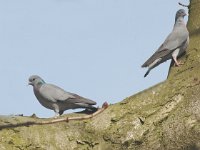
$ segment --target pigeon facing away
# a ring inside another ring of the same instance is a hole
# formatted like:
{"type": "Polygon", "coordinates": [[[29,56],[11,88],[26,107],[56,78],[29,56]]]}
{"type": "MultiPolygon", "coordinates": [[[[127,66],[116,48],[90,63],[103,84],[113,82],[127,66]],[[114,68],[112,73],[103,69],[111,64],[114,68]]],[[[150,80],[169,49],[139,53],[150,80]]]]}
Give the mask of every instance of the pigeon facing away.
{"type": "Polygon", "coordinates": [[[158,49],[142,66],[143,67],[148,67],[148,69],[144,76],[145,77],[148,75],[151,70],[160,64],[170,59],[174,59],[172,60],[174,61],[176,66],[181,66],[179,65],[183,64],[177,61],[177,57],[181,56],[185,51],[189,43],[189,33],[184,22],[184,17],[186,14],[184,9],[179,9],[176,14],[174,27],[172,31],[168,36],[164,42],[158,49]]]}
{"type": "Polygon", "coordinates": [[[55,117],[62,115],[65,110],[72,109],[81,108],[85,108],[92,111],[97,110],[97,108],[96,108],[91,105],[96,105],[96,102],[93,101],[82,97],[78,95],[71,93],[65,91],[59,87],[55,85],[46,83],[45,82],[42,78],[36,75],[32,75],[29,79],[29,85],[31,85],[33,86],[33,90],[36,97],[40,103],[42,105],[46,108],[54,110],[55,114],[55,117]]]}

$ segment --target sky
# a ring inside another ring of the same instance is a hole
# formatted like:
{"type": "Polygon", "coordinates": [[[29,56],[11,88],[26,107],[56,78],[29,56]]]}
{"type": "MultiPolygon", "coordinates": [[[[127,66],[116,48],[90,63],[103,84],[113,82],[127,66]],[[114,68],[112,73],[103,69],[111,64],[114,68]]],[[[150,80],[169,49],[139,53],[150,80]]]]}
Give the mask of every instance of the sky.
{"type": "MultiPolygon", "coordinates": [[[[106,101],[111,104],[117,103],[128,97],[165,80],[167,76],[170,61],[164,63],[152,70],[146,78],[143,77],[147,69],[140,67],[156,50],[162,43],[173,28],[176,11],[182,7],[177,4],[180,1],[184,4],[188,4],[189,0],[173,0],[169,1],[151,0],[147,1],[119,0],[28,0],[0,0],[0,48],[1,52],[0,59],[1,84],[0,88],[1,94],[0,103],[0,115],[8,115],[23,114],[28,117],[34,113],[40,117],[52,117],[54,112],[41,106],[34,95],[33,90],[31,86],[27,86],[29,77],[36,74],[40,76],[48,83],[54,84],[68,91],[96,101],[99,107],[106,101]]],[[[64,113],[76,112],[78,110],[68,110],[64,113]]],[[[185,21],[188,21],[186,16],[185,21]]]]}

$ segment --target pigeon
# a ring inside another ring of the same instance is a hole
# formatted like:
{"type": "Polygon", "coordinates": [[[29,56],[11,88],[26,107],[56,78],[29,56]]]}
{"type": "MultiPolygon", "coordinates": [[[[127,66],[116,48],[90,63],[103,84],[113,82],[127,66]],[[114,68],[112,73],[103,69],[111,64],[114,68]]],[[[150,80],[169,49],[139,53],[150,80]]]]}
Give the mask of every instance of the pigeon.
{"type": "Polygon", "coordinates": [[[85,98],[73,93],[67,92],[61,88],[55,85],[46,83],[42,78],[37,75],[33,75],[29,77],[29,82],[28,84],[33,86],[33,90],[36,97],[42,106],[43,106],[48,109],[54,110],[55,114],[55,118],[63,114],[64,111],[69,109],[84,108],[85,108],[90,111],[95,111],[98,109],[95,107],[91,105],[96,105],[96,102],[93,101],[89,99],[85,98]]]}
{"type": "Polygon", "coordinates": [[[184,54],[185,51],[189,43],[189,33],[186,26],[184,22],[184,16],[186,16],[186,13],[184,9],[181,9],[176,12],[175,21],[175,23],[172,31],[167,37],[164,42],[157,50],[142,66],[143,67],[148,67],[148,69],[144,76],[145,77],[147,76],[152,69],[164,62],[170,59],[172,59],[173,62],[174,60],[175,66],[179,66],[183,64],[183,63],[177,61],[177,57],[179,57],[184,54]]]}

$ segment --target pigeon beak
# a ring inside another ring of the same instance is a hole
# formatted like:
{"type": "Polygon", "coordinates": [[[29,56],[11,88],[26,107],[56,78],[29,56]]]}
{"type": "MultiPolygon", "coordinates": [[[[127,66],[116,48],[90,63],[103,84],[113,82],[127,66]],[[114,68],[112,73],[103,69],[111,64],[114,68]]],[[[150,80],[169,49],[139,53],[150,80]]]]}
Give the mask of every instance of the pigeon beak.
{"type": "Polygon", "coordinates": [[[28,85],[33,85],[33,83],[31,82],[29,82],[28,85]]]}

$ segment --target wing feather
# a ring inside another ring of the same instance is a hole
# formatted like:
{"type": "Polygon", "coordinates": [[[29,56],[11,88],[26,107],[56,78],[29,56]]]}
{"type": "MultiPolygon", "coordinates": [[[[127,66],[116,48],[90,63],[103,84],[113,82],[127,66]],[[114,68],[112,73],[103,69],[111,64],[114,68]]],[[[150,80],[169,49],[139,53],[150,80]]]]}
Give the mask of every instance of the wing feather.
{"type": "Polygon", "coordinates": [[[187,33],[187,28],[184,26],[180,27],[175,27],[173,30],[168,36],[164,42],[150,58],[141,66],[143,67],[147,67],[157,59],[160,58],[164,57],[168,55],[178,48],[180,47],[186,42],[189,35],[188,31],[187,33]]]}
{"type": "Polygon", "coordinates": [[[56,102],[60,101],[58,102],[76,103],[84,103],[94,105],[97,103],[93,101],[82,97],[78,95],[73,93],[67,92],[61,88],[55,85],[51,84],[43,84],[45,85],[41,86],[40,91],[41,95],[50,101],[56,102]]]}

